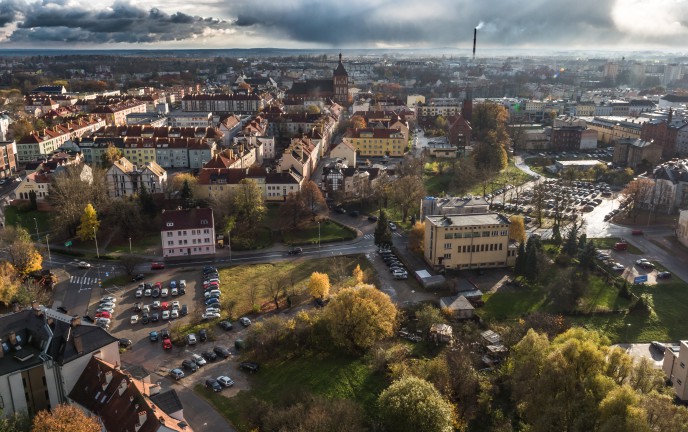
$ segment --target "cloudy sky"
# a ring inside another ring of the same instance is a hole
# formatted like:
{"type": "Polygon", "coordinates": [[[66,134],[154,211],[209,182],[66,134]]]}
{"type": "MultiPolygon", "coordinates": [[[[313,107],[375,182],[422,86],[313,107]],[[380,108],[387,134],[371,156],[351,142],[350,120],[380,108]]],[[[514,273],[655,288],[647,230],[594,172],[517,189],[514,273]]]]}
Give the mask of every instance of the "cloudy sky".
{"type": "Polygon", "coordinates": [[[688,0],[494,0],[154,0],[0,0],[0,48],[21,47],[36,48],[227,48],[271,47],[290,48],[427,48],[450,47],[471,49],[472,29],[479,25],[479,48],[630,49],[663,49],[682,50],[688,48],[688,0]]]}

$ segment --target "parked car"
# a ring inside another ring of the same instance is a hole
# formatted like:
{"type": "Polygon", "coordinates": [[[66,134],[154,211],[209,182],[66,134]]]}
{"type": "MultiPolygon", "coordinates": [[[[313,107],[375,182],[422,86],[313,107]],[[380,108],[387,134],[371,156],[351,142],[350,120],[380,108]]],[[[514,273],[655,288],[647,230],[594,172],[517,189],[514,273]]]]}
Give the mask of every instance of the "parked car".
{"type": "Polygon", "coordinates": [[[207,364],[206,360],[201,356],[197,354],[193,353],[192,352],[191,359],[199,366],[203,366],[207,364]]]}
{"type": "Polygon", "coordinates": [[[216,380],[224,387],[230,387],[234,385],[234,383],[232,379],[227,376],[218,376],[216,380]]]}
{"type": "Polygon", "coordinates": [[[204,359],[211,362],[216,360],[217,359],[217,355],[212,351],[205,351],[201,353],[201,354],[204,359]]]}
{"type": "Polygon", "coordinates": [[[259,364],[258,364],[254,362],[247,361],[245,361],[239,364],[240,369],[244,370],[250,373],[254,373],[258,371],[259,369],[259,364]]]}
{"type": "Polygon", "coordinates": [[[212,305],[208,307],[205,310],[206,313],[215,313],[219,314],[221,313],[221,309],[218,307],[214,307],[220,305],[212,305]]]}
{"type": "Polygon", "coordinates": [[[137,315],[132,315],[130,319],[130,322],[132,325],[138,323],[139,319],[139,316],[137,315]]]}
{"type": "Polygon", "coordinates": [[[151,270],[156,270],[165,269],[165,264],[162,262],[153,262],[151,265],[151,270]]]}
{"type": "Polygon", "coordinates": [[[172,349],[172,344],[171,339],[167,338],[164,338],[162,344],[164,350],[168,350],[172,349]]]}
{"type": "Polygon", "coordinates": [[[208,378],[205,383],[206,388],[208,388],[215,392],[220,392],[222,389],[222,387],[216,379],[212,378],[208,378]]]}
{"type": "Polygon", "coordinates": [[[151,305],[151,308],[154,309],[160,309],[162,303],[158,300],[154,301],[153,302],[151,305]]]}
{"type": "Polygon", "coordinates": [[[100,302],[103,303],[109,302],[110,303],[116,303],[117,301],[116,297],[112,296],[103,296],[102,298],[101,296],[100,302]]]}
{"type": "Polygon", "coordinates": [[[120,347],[125,348],[129,347],[131,346],[133,342],[129,339],[125,338],[120,338],[118,342],[120,347]]]}
{"type": "Polygon", "coordinates": [[[144,295],[146,297],[151,297],[152,295],[152,290],[151,288],[147,288],[146,290],[145,288],[144,295]]]}
{"type": "Polygon", "coordinates": [[[135,298],[141,298],[143,296],[144,292],[144,290],[140,288],[138,288],[135,293],[135,298]]]}
{"type": "Polygon", "coordinates": [[[184,372],[180,369],[179,368],[175,368],[170,371],[170,375],[177,380],[178,380],[185,377],[185,376],[184,372]]]}
{"type": "Polygon", "coordinates": [[[369,215],[367,219],[369,220],[367,221],[373,222],[377,222],[378,218],[378,217],[373,215],[369,215]]]}
{"type": "Polygon", "coordinates": [[[159,338],[158,332],[156,331],[151,331],[149,334],[149,340],[152,342],[157,342],[159,338]]]}
{"type": "Polygon", "coordinates": [[[170,319],[175,319],[179,318],[179,310],[175,309],[173,309],[170,313],[170,319]]]}
{"type": "Polygon", "coordinates": [[[154,287],[152,291],[151,297],[152,296],[154,298],[158,298],[160,295],[160,289],[156,287],[154,287]]]}
{"type": "Polygon", "coordinates": [[[153,322],[158,322],[160,318],[159,313],[157,312],[155,312],[150,315],[150,321],[153,322]]]}
{"type": "Polygon", "coordinates": [[[188,345],[195,345],[197,342],[197,338],[195,334],[193,333],[191,333],[187,335],[187,341],[188,345]]]}
{"type": "Polygon", "coordinates": [[[169,310],[165,310],[163,311],[162,312],[162,320],[169,320],[170,318],[170,312],[169,310]]]}
{"type": "Polygon", "coordinates": [[[159,332],[160,337],[164,339],[165,338],[170,338],[170,332],[168,328],[162,328],[159,332]]]}
{"type": "Polygon", "coordinates": [[[288,252],[288,255],[298,255],[302,254],[303,251],[301,247],[293,247],[295,248],[291,248],[288,252]]]}
{"type": "Polygon", "coordinates": [[[160,296],[163,297],[167,297],[169,294],[169,289],[167,288],[162,288],[160,292],[160,296]]]}
{"type": "Polygon", "coordinates": [[[355,210],[351,211],[347,214],[351,217],[358,217],[360,213],[359,212],[358,210],[355,210]]]}
{"type": "Polygon", "coordinates": [[[223,330],[228,331],[233,329],[233,324],[229,321],[225,320],[218,323],[218,324],[223,330]]]}
{"type": "Polygon", "coordinates": [[[227,348],[219,346],[214,346],[213,351],[216,355],[225,359],[229,358],[231,354],[229,350],[227,348]]]}
{"type": "Polygon", "coordinates": [[[620,251],[627,250],[628,248],[628,243],[624,242],[616,242],[614,246],[614,250],[620,251]]]}
{"type": "Polygon", "coordinates": [[[668,271],[660,271],[662,272],[658,272],[656,276],[657,279],[664,279],[671,278],[672,276],[672,274],[668,271]]]}
{"type": "Polygon", "coordinates": [[[204,294],[205,299],[214,298],[220,298],[221,296],[221,291],[217,289],[211,289],[213,290],[206,291],[204,294]]]}
{"type": "Polygon", "coordinates": [[[202,320],[207,320],[220,318],[221,317],[220,313],[214,312],[206,312],[201,316],[202,320]]]}
{"type": "Polygon", "coordinates": [[[148,324],[150,321],[150,317],[148,313],[144,313],[142,316],[141,320],[142,324],[148,324]]]}
{"type": "Polygon", "coordinates": [[[140,273],[138,274],[137,274],[132,278],[132,282],[137,282],[144,279],[144,274],[140,273]]]}
{"type": "Polygon", "coordinates": [[[180,314],[182,316],[186,316],[188,313],[188,308],[186,304],[181,305],[180,314]]]}
{"type": "Polygon", "coordinates": [[[205,300],[205,305],[208,306],[212,304],[219,304],[220,302],[218,298],[212,297],[205,300]]]}
{"type": "Polygon", "coordinates": [[[652,341],[650,345],[650,347],[655,349],[656,350],[661,353],[664,353],[666,349],[666,346],[662,343],[656,341],[652,341]]]}
{"type": "Polygon", "coordinates": [[[192,372],[196,372],[199,368],[197,364],[194,361],[187,359],[182,362],[182,366],[186,369],[191,371],[192,372]]]}
{"type": "Polygon", "coordinates": [[[102,312],[98,312],[95,314],[95,318],[105,318],[109,319],[112,318],[112,314],[111,312],[103,311],[102,312]]]}
{"type": "Polygon", "coordinates": [[[247,327],[251,325],[251,320],[247,317],[241,317],[240,319],[239,317],[239,322],[245,327],[247,327]]]}
{"type": "Polygon", "coordinates": [[[404,270],[398,270],[393,272],[393,277],[398,280],[403,280],[408,279],[408,273],[404,270]]]}
{"type": "Polygon", "coordinates": [[[186,281],[184,280],[180,280],[179,283],[179,288],[185,288],[186,286],[186,281]]]}

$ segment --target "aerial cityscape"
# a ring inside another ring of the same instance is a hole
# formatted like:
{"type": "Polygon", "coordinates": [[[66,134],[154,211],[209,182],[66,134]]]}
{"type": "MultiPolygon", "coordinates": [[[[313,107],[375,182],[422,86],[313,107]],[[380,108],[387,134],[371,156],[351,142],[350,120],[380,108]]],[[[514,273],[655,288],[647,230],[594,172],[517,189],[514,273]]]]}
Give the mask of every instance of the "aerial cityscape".
{"type": "Polygon", "coordinates": [[[688,298],[688,159],[688,4],[684,1],[606,0],[582,3],[448,0],[337,3],[326,1],[139,2],[0,0],[0,432],[305,431],[449,432],[454,431],[688,431],[688,323],[683,314],[688,298]]]}

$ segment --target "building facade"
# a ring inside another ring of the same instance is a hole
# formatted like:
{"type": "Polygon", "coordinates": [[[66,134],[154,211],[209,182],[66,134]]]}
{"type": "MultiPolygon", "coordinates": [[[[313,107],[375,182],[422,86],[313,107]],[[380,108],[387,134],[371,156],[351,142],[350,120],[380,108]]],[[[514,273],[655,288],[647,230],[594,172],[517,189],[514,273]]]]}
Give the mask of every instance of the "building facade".
{"type": "Polygon", "coordinates": [[[139,166],[133,164],[123,157],[113,163],[106,173],[106,180],[108,191],[108,195],[113,198],[130,197],[139,193],[141,188],[145,188],[151,194],[163,192],[167,181],[167,172],[155,162],[147,162],[143,165],[139,166]]]}
{"type": "Polygon", "coordinates": [[[215,254],[216,250],[215,234],[213,212],[211,208],[193,208],[195,209],[171,210],[163,211],[161,218],[161,234],[163,257],[173,257],[206,255],[215,254]]]}
{"type": "Polygon", "coordinates": [[[403,132],[395,129],[387,129],[366,128],[362,129],[350,129],[344,136],[356,149],[359,156],[383,156],[400,157],[404,155],[408,146],[408,142],[405,138],[403,132]]]}

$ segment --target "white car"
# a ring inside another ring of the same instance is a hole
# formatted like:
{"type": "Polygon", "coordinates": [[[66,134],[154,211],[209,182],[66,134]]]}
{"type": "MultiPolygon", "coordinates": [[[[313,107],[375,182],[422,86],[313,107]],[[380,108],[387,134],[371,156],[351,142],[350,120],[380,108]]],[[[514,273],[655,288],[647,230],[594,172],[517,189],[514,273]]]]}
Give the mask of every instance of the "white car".
{"type": "Polygon", "coordinates": [[[251,321],[249,318],[245,317],[241,317],[240,319],[239,317],[239,322],[245,327],[247,327],[251,325],[251,321]]]}
{"type": "Polygon", "coordinates": [[[168,288],[162,288],[160,294],[161,297],[167,297],[169,295],[169,291],[168,288]]]}
{"type": "Polygon", "coordinates": [[[100,301],[101,303],[104,302],[116,303],[117,299],[115,297],[111,296],[103,296],[100,301]]]}
{"type": "Polygon", "coordinates": [[[648,260],[644,258],[640,258],[642,259],[638,259],[635,263],[637,265],[642,265],[644,263],[648,262],[648,260]]]}
{"type": "Polygon", "coordinates": [[[174,287],[176,288],[171,288],[170,291],[170,295],[175,296],[179,295],[178,294],[178,288],[174,287]]]}
{"type": "Polygon", "coordinates": [[[135,298],[141,298],[143,296],[144,290],[140,288],[138,288],[135,293],[135,298]]]}
{"type": "Polygon", "coordinates": [[[171,302],[171,309],[174,310],[179,310],[181,308],[180,303],[180,302],[176,300],[171,302]]]}
{"type": "Polygon", "coordinates": [[[102,302],[99,304],[99,308],[111,308],[114,310],[116,306],[116,304],[111,302],[102,302]]]}
{"type": "Polygon", "coordinates": [[[170,318],[170,312],[169,310],[165,310],[163,311],[162,312],[162,320],[169,320],[170,318]]]}
{"type": "Polygon", "coordinates": [[[219,314],[221,312],[220,308],[216,307],[209,307],[204,311],[207,313],[215,313],[219,314]]]}
{"type": "Polygon", "coordinates": [[[207,363],[205,359],[201,356],[197,354],[193,353],[191,356],[191,358],[198,366],[202,366],[206,364],[207,363]]]}
{"type": "Polygon", "coordinates": [[[195,345],[197,342],[197,338],[195,334],[193,333],[187,335],[187,341],[188,345],[195,345]]]}
{"type": "Polygon", "coordinates": [[[221,317],[219,313],[213,312],[207,312],[203,314],[201,318],[204,320],[214,319],[219,318],[221,317]]]}
{"type": "Polygon", "coordinates": [[[137,315],[132,315],[130,321],[131,324],[135,324],[138,323],[139,319],[139,316],[137,315]]]}
{"type": "Polygon", "coordinates": [[[234,383],[232,379],[227,376],[220,376],[215,379],[224,387],[230,387],[234,385],[234,383]]]}
{"type": "Polygon", "coordinates": [[[170,319],[175,319],[179,318],[179,310],[177,309],[173,309],[170,313],[170,319]]]}
{"type": "Polygon", "coordinates": [[[624,271],[625,269],[625,267],[619,263],[615,263],[611,268],[616,271],[624,271]]]}
{"type": "Polygon", "coordinates": [[[154,301],[153,300],[152,307],[154,309],[159,309],[161,306],[161,302],[158,300],[154,301]]]}
{"type": "Polygon", "coordinates": [[[179,283],[179,287],[181,288],[185,288],[186,286],[186,281],[184,280],[180,280],[179,283]]]}
{"type": "Polygon", "coordinates": [[[144,305],[142,308],[142,313],[146,314],[150,313],[150,305],[144,305]]]}
{"type": "Polygon", "coordinates": [[[209,290],[211,291],[206,291],[204,294],[205,299],[212,298],[210,297],[215,297],[219,298],[221,295],[221,291],[219,290],[209,290]]]}
{"type": "Polygon", "coordinates": [[[101,312],[105,312],[114,313],[114,308],[112,307],[106,307],[100,306],[96,311],[96,313],[101,312]]]}
{"type": "Polygon", "coordinates": [[[91,268],[91,267],[90,263],[84,262],[86,261],[82,261],[78,263],[78,267],[82,269],[87,269],[91,268]]]}
{"type": "Polygon", "coordinates": [[[149,297],[152,295],[152,291],[149,287],[148,289],[145,289],[144,294],[144,296],[149,297]]]}

